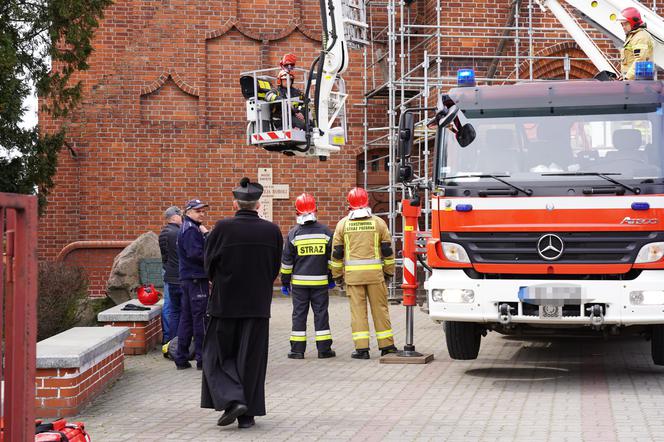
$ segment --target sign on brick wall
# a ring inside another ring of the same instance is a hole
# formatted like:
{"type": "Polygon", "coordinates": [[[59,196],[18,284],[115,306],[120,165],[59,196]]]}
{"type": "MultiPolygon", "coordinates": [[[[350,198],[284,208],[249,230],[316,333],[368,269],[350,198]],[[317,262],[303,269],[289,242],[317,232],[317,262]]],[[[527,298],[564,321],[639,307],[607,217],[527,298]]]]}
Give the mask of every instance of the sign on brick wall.
{"type": "Polygon", "coordinates": [[[272,221],[273,219],[273,199],[289,199],[289,185],[285,184],[273,184],[273,179],[272,168],[258,168],[257,174],[259,183],[263,186],[264,191],[260,200],[261,206],[258,212],[261,218],[272,221]]]}

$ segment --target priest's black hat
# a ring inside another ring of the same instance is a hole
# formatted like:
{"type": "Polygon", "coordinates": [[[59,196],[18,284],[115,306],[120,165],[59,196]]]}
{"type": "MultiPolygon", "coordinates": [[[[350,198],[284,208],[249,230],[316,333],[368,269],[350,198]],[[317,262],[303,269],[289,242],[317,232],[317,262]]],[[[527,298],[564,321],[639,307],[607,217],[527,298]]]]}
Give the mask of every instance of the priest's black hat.
{"type": "Polygon", "coordinates": [[[255,201],[259,200],[263,192],[263,186],[258,183],[252,183],[249,178],[245,177],[240,180],[240,185],[233,190],[233,195],[235,199],[243,201],[255,201]]]}

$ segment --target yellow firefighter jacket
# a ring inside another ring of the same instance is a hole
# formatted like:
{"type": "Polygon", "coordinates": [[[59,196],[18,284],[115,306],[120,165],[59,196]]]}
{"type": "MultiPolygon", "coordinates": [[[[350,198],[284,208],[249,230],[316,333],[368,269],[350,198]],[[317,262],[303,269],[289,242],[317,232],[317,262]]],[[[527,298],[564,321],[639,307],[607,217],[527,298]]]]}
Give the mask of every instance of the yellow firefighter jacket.
{"type": "Polygon", "coordinates": [[[624,80],[633,80],[635,77],[635,63],[638,61],[653,61],[653,39],[644,27],[639,27],[629,32],[626,37],[623,49],[621,51],[621,73],[624,80]]]}
{"type": "Polygon", "coordinates": [[[331,270],[334,279],[344,278],[346,285],[360,285],[381,283],[386,276],[393,276],[395,261],[391,235],[385,222],[377,216],[372,215],[365,217],[351,220],[348,216],[340,220],[336,227],[333,239],[332,248],[331,270]]]}

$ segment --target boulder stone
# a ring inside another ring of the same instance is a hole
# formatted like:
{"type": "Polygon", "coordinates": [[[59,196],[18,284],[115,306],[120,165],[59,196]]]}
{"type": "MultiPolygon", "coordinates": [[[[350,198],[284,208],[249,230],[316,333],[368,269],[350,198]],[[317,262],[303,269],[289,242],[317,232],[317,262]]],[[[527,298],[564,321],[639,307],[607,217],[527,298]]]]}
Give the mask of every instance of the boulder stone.
{"type": "Polygon", "coordinates": [[[116,304],[120,304],[136,297],[136,288],[140,285],[139,268],[140,259],[151,258],[161,258],[158,240],[158,236],[153,232],[146,232],[140,236],[115,257],[109,279],[107,285],[107,294],[116,304]]]}

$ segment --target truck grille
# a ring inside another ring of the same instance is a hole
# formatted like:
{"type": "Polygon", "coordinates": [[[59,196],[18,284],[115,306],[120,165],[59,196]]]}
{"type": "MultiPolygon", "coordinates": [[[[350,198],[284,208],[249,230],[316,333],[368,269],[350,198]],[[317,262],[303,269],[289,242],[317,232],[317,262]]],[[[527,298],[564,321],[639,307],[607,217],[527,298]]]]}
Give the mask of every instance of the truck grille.
{"type": "Polygon", "coordinates": [[[545,260],[538,252],[538,243],[543,236],[550,232],[441,232],[441,240],[445,242],[454,242],[464,247],[473,263],[512,263],[535,264],[548,263],[571,264],[622,264],[633,263],[641,247],[647,243],[664,240],[664,232],[551,232],[562,240],[564,246],[561,256],[554,260],[545,260]]]}

